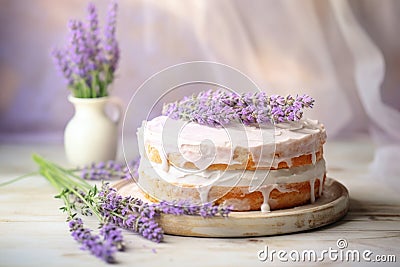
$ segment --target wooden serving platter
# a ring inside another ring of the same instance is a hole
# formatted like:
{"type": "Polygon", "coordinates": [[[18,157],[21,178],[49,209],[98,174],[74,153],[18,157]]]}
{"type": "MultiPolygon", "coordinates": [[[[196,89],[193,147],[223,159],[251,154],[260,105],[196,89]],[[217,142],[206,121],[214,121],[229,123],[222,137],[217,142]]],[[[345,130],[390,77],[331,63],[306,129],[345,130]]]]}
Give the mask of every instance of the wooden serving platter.
{"type": "MultiPolygon", "coordinates": [[[[186,236],[209,237],[241,237],[264,236],[276,235],[304,231],[324,226],[336,222],[346,215],[349,207],[349,197],[348,190],[339,182],[331,178],[326,178],[323,195],[313,203],[294,208],[274,211],[265,213],[260,211],[242,212],[231,212],[228,217],[223,217],[203,218],[200,216],[188,216],[162,215],[160,219],[161,226],[166,234],[186,236]]],[[[112,186],[123,196],[131,195],[146,200],[134,181],[122,180],[112,186]]]]}

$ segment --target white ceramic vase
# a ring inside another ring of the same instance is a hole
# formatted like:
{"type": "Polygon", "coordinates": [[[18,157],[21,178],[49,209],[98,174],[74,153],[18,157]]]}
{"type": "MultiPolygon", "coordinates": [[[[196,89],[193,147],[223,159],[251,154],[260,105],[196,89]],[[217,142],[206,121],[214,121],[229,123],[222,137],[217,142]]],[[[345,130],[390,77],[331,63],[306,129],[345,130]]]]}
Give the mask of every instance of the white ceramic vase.
{"type": "Polygon", "coordinates": [[[89,98],[77,98],[69,95],[68,99],[75,106],[75,113],[73,117],[68,123],[65,129],[64,138],[64,143],[66,155],[71,164],[78,166],[82,166],[97,162],[111,160],[115,160],[118,144],[118,126],[122,113],[122,106],[119,100],[113,97],[89,98]],[[113,119],[106,113],[105,109],[107,105],[114,106],[116,115],[113,119]]]}

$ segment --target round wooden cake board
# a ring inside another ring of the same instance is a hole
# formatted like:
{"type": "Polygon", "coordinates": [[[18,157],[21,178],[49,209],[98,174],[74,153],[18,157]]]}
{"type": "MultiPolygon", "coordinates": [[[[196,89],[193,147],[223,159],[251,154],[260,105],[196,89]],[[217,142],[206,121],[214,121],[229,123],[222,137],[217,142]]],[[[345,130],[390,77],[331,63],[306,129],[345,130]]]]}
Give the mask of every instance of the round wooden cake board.
{"type": "MultiPolygon", "coordinates": [[[[276,235],[304,231],[324,226],[336,222],[346,215],[349,207],[349,197],[348,190],[339,182],[331,178],[326,178],[323,195],[316,200],[313,204],[309,204],[293,208],[268,212],[255,211],[245,212],[231,212],[228,217],[221,217],[203,218],[200,216],[190,216],[186,215],[180,216],[163,214],[160,219],[161,226],[166,234],[186,236],[207,237],[241,237],[264,236],[276,235]]],[[[123,196],[129,195],[140,198],[147,202],[137,185],[133,180],[121,180],[112,186],[123,196]]]]}

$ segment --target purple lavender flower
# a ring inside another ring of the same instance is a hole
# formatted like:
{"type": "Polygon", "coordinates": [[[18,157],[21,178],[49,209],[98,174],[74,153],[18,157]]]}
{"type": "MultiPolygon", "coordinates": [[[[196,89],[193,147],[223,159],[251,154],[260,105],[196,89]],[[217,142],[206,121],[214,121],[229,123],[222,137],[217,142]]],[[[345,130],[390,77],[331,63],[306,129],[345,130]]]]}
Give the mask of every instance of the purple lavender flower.
{"type": "Polygon", "coordinates": [[[300,103],[301,103],[302,108],[303,107],[310,107],[312,108],[314,104],[314,99],[309,96],[305,94],[303,95],[299,95],[301,96],[297,95],[296,97],[296,101],[300,103]]]}
{"type": "MultiPolygon", "coordinates": [[[[124,249],[123,239],[121,231],[118,227],[127,229],[133,231],[154,242],[161,242],[163,239],[163,230],[158,221],[161,214],[188,215],[197,215],[205,217],[210,217],[218,215],[227,216],[231,209],[230,207],[215,206],[210,203],[201,205],[197,205],[185,200],[174,202],[169,202],[163,201],[158,204],[148,204],[137,198],[131,196],[123,197],[117,193],[115,189],[110,187],[108,183],[103,183],[101,190],[99,192],[96,186],[92,186],[67,170],[34,154],[33,158],[40,167],[40,173],[56,188],[60,190],[59,194],[55,197],[63,199],[65,206],[60,209],[69,213],[67,219],[69,226],[71,235],[77,242],[81,244],[81,249],[86,250],[97,257],[109,263],[115,262],[114,255],[116,251],[124,249]],[[82,219],[76,217],[75,211],[88,209],[91,212],[86,215],[96,215],[101,223],[100,234],[98,235],[92,233],[90,229],[84,227],[82,219]]],[[[113,162],[96,164],[98,168],[111,167],[115,167],[113,162]]]]}
{"type": "Polygon", "coordinates": [[[68,25],[70,32],[70,39],[68,45],[63,49],[52,53],[57,67],[67,80],[70,89],[72,89],[75,97],[89,98],[106,96],[108,95],[107,88],[109,84],[113,81],[119,58],[119,52],[118,43],[115,36],[116,30],[116,21],[117,5],[114,0],[110,5],[105,30],[105,37],[103,42],[99,36],[99,25],[96,7],[93,3],[89,3],[87,11],[88,11],[87,23],[85,24],[78,20],[71,20],[68,25]]]}
{"type": "Polygon", "coordinates": [[[277,95],[271,95],[269,98],[266,93],[262,92],[238,94],[221,90],[212,91],[212,90],[200,92],[197,96],[186,97],[179,101],[164,105],[162,114],[170,117],[173,119],[179,119],[193,121],[197,123],[214,127],[218,127],[235,122],[240,122],[246,125],[255,125],[265,123],[279,123],[279,122],[300,120],[303,114],[302,109],[312,107],[314,102],[312,98],[306,95],[298,96],[294,97],[290,95],[285,97],[277,95]]]}
{"type": "Polygon", "coordinates": [[[162,241],[163,239],[163,231],[159,224],[153,219],[147,217],[141,216],[140,216],[136,218],[135,227],[134,226],[135,231],[136,231],[144,237],[150,240],[158,243],[162,241]]]}
{"type": "Polygon", "coordinates": [[[103,180],[122,179],[126,179],[137,178],[138,176],[139,158],[130,162],[129,161],[129,166],[124,166],[124,164],[113,161],[94,163],[90,165],[85,166],[81,171],[81,178],[88,180],[103,180]],[[131,176],[130,169],[132,173],[131,176]]]}
{"type": "Polygon", "coordinates": [[[130,196],[124,197],[118,195],[115,189],[109,187],[108,183],[104,183],[101,190],[98,194],[99,211],[102,217],[110,224],[133,231],[154,242],[161,242],[163,239],[163,231],[157,220],[160,214],[187,215],[199,215],[203,217],[212,217],[218,215],[225,217],[232,211],[232,207],[219,206],[208,203],[199,205],[194,204],[187,200],[182,200],[174,202],[161,201],[160,203],[152,204],[146,203],[139,199],[130,196]]]}
{"type": "Polygon", "coordinates": [[[116,18],[118,6],[115,0],[110,3],[108,11],[104,34],[105,34],[105,40],[103,45],[105,54],[105,63],[109,66],[112,73],[116,70],[119,57],[119,50],[118,43],[116,39],[116,18]]]}
{"type": "Polygon", "coordinates": [[[121,230],[114,225],[109,223],[105,223],[101,228],[100,231],[100,235],[102,235],[105,241],[112,244],[114,246],[115,246],[118,251],[122,251],[126,248],[125,247],[121,230]]]}
{"type": "Polygon", "coordinates": [[[225,206],[227,207],[220,205],[221,206],[214,205],[211,203],[207,203],[202,205],[199,207],[199,214],[203,217],[213,217],[219,214],[224,217],[228,216],[228,214],[232,211],[233,207],[231,206],[225,206]]]}
{"type": "Polygon", "coordinates": [[[88,50],[86,39],[86,33],[82,21],[72,20],[69,23],[69,27],[71,35],[70,43],[71,45],[70,50],[70,54],[71,60],[73,64],[73,71],[76,77],[78,77],[86,82],[90,80],[89,68],[88,70],[89,64],[87,64],[89,59],[88,50]]]}
{"type": "Polygon", "coordinates": [[[283,96],[275,95],[271,95],[270,100],[270,105],[273,106],[282,106],[286,104],[285,99],[283,96]]]}
{"type": "Polygon", "coordinates": [[[69,60],[68,54],[65,51],[57,49],[53,49],[52,52],[53,59],[58,71],[67,81],[68,86],[72,86],[74,82],[72,75],[71,64],[69,60]]]}
{"type": "Polygon", "coordinates": [[[285,117],[285,114],[281,107],[274,106],[271,111],[271,117],[274,121],[279,122],[283,122],[285,117]]]}
{"type": "Polygon", "coordinates": [[[122,164],[114,161],[110,161],[106,162],[92,163],[91,165],[87,166],[84,167],[81,172],[81,176],[83,179],[92,180],[109,180],[122,177],[126,175],[125,174],[122,164]]]}
{"type": "Polygon", "coordinates": [[[88,8],[88,25],[86,26],[87,30],[87,36],[86,36],[88,52],[88,56],[90,60],[89,63],[89,70],[92,71],[99,69],[99,65],[101,64],[103,60],[101,51],[100,46],[101,42],[99,36],[98,17],[96,7],[93,3],[89,3],[88,8]]]}
{"type": "Polygon", "coordinates": [[[193,203],[187,200],[180,200],[172,202],[163,201],[152,205],[154,209],[160,212],[165,214],[180,215],[199,215],[203,217],[213,217],[219,214],[221,216],[226,217],[231,212],[233,208],[232,206],[214,205],[213,203],[209,203],[199,204],[193,203]]]}
{"type": "Polygon", "coordinates": [[[82,244],[81,250],[88,250],[92,254],[106,262],[111,263],[115,262],[114,254],[116,251],[116,247],[110,242],[103,242],[99,235],[93,235],[89,229],[84,227],[82,220],[80,218],[76,218],[69,221],[69,226],[71,233],[71,235],[77,242],[82,244]]]}
{"type": "Polygon", "coordinates": [[[108,184],[103,184],[102,190],[98,194],[99,198],[100,212],[103,217],[110,223],[129,230],[136,232],[146,238],[155,242],[161,242],[163,238],[163,230],[155,220],[158,215],[153,207],[137,198],[134,198],[129,196],[124,198],[117,194],[116,190],[109,187],[108,184]]]}

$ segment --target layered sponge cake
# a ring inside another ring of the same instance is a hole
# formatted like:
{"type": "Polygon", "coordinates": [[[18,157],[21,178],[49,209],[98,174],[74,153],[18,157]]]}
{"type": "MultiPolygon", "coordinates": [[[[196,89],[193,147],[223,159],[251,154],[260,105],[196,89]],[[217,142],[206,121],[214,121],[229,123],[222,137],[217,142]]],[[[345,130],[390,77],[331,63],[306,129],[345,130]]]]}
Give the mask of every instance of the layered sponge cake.
{"type": "MultiPolygon", "coordinates": [[[[266,97],[265,106],[253,108],[249,117],[230,117],[234,112],[240,113],[242,107],[236,103],[228,103],[234,109],[225,110],[223,116],[231,118],[219,124],[212,123],[192,117],[187,120],[187,113],[182,116],[175,116],[170,112],[143,122],[137,133],[140,153],[139,178],[138,182],[147,197],[153,201],[167,200],[172,201],[185,199],[197,203],[213,202],[217,204],[231,205],[236,211],[267,211],[294,207],[312,202],[322,194],[326,170],[323,155],[323,145],[326,140],[326,132],[324,126],[316,120],[299,118],[298,109],[293,109],[294,101],[274,101],[266,97]],[[287,119],[289,111],[298,115],[293,121],[275,116],[274,109],[278,104],[282,106],[281,110],[287,119]],[[257,116],[257,110],[268,110],[267,114],[272,122],[260,123],[261,115],[257,116]]],[[[208,119],[222,109],[218,108],[209,113],[208,119]]],[[[215,103],[208,101],[211,111],[215,103]]],[[[190,103],[191,107],[196,108],[196,103],[190,103]]],[[[221,99],[214,99],[220,105],[221,99]]]]}

